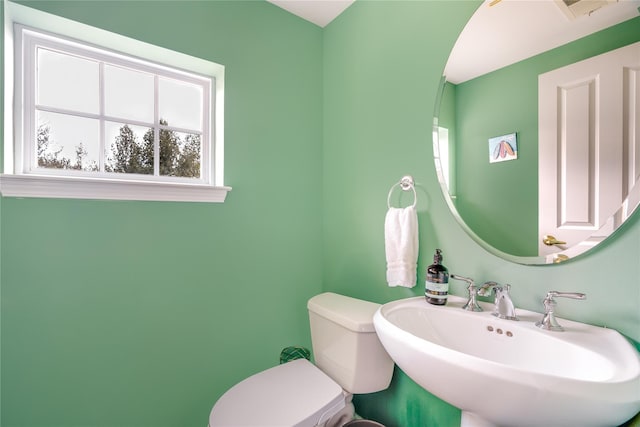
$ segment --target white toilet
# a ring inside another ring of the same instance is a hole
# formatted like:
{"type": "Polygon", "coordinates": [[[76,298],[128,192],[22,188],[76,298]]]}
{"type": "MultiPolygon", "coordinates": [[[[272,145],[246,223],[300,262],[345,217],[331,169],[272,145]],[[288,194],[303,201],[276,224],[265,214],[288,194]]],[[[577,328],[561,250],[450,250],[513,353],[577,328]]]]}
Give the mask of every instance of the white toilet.
{"type": "Polygon", "coordinates": [[[393,371],[393,363],[379,341],[373,325],[373,315],[378,308],[377,304],[332,293],[324,293],[309,299],[308,306],[315,366],[305,359],[299,359],[265,370],[242,381],[231,388],[216,402],[210,414],[209,427],[341,427],[353,418],[354,410],[351,400],[353,393],[370,393],[386,389],[389,385],[393,371]]]}

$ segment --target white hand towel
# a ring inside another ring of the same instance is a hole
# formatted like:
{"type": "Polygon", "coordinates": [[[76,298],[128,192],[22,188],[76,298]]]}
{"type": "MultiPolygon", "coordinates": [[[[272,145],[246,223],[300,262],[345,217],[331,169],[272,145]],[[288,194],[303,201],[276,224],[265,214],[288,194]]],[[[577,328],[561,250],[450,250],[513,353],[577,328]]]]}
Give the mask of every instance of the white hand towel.
{"type": "Polygon", "coordinates": [[[385,247],[387,266],[387,281],[389,286],[415,287],[417,279],[418,237],[418,224],[415,206],[411,206],[403,208],[396,208],[390,207],[386,215],[385,222],[385,247]]]}

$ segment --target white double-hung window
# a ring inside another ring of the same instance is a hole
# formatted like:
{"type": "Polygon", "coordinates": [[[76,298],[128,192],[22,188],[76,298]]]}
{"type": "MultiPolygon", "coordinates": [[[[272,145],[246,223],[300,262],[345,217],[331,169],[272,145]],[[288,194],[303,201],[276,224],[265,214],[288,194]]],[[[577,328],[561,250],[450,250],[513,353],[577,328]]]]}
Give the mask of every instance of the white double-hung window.
{"type": "Polygon", "coordinates": [[[4,196],[20,196],[195,201],[223,201],[229,188],[222,185],[222,102],[223,66],[183,55],[114,35],[118,44],[134,49],[137,43],[139,55],[135,55],[50,32],[13,23],[13,97],[10,140],[5,139],[5,158],[3,174],[0,178],[0,190],[4,196]],[[195,64],[199,72],[144,58],[149,53],[155,57],[175,57],[187,64],[195,64]]]}

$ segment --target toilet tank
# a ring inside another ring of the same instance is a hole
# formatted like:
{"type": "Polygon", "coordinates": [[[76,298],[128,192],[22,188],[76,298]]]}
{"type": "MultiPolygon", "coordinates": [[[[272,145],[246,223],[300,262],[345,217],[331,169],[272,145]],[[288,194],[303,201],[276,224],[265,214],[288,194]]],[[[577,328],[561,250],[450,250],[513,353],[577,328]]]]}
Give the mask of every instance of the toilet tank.
{"type": "Polygon", "coordinates": [[[381,305],[329,292],[315,296],[308,301],[312,343],[315,364],[348,392],[358,394],[375,392],[388,388],[392,376],[394,363],[381,344],[374,329],[373,315],[381,305]]]}

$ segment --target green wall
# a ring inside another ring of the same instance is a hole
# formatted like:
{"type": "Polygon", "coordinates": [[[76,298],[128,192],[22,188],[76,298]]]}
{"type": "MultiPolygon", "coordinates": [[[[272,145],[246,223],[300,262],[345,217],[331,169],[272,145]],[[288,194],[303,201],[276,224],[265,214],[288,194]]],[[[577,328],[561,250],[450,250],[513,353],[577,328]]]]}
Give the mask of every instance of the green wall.
{"type": "MultiPolygon", "coordinates": [[[[71,18],[226,65],[226,183],[234,188],[222,205],[97,201],[2,199],[0,207],[2,318],[2,426],[203,426],[212,404],[228,387],[249,374],[275,364],[281,347],[291,344],[309,345],[306,299],[325,289],[381,303],[423,293],[424,271],[438,246],[450,271],[477,279],[511,283],[514,302],[520,307],[538,310],[548,289],[587,292],[587,301],[562,301],[557,310],[562,316],[617,329],[640,341],[640,215],[634,215],[615,237],[588,255],[559,266],[529,267],[502,261],[475,243],[450,214],[437,182],[432,159],[431,128],[440,75],[457,35],[481,1],[358,1],[323,31],[264,2],[235,1],[189,2],[46,2],[30,4],[71,18]],[[413,174],[417,182],[420,229],[419,285],[412,289],[386,287],[383,226],[388,189],[405,174],[413,174]]],[[[390,390],[356,397],[358,411],[391,427],[457,427],[460,411],[436,399],[397,369],[390,390]]],[[[451,283],[452,294],[464,295],[464,283],[451,283]]]]}
{"type": "Polygon", "coordinates": [[[246,376],[278,363],[280,350],[287,345],[310,345],[306,300],[322,290],[321,252],[322,42],[322,30],[264,2],[43,1],[27,5],[221,64],[226,65],[226,184],[233,187],[224,204],[54,200],[3,198],[1,208],[2,426],[177,426],[205,426],[214,401],[229,387],[246,376]]]}
{"type": "MultiPolygon", "coordinates": [[[[460,230],[447,212],[435,175],[432,146],[433,112],[441,76],[449,52],[463,26],[477,6],[478,2],[414,1],[357,1],[324,31],[324,76],[325,80],[323,181],[324,185],[324,277],[325,289],[381,303],[394,299],[423,294],[424,284],[411,289],[386,287],[383,227],[388,191],[403,175],[412,174],[417,182],[420,237],[420,261],[419,282],[424,283],[424,270],[431,261],[435,247],[443,247],[446,266],[458,257],[455,240],[446,245],[448,235],[457,240],[460,230]]],[[[371,395],[355,396],[356,408],[362,415],[382,422],[388,427],[436,426],[451,427],[460,425],[460,412],[430,395],[397,369],[390,389],[371,395]]],[[[459,269],[457,273],[466,274],[470,271],[459,269]]],[[[477,248],[467,239],[467,246],[477,248]]]]}
{"type": "MultiPolygon", "coordinates": [[[[615,236],[589,254],[561,265],[525,266],[505,261],[491,254],[469,237],[450,212],[440,190],[432,158],[431,126],[440,78],[450,50],[467,20],[479,5],[480,1],[357,1],[343,15],[325,29],[324,39],[325,95],[323,186],[324,218],[324,285],[326,289],[381,303],[396,299],[423,294],[426,265],[430,265],[435,247],[443,250],[445,264],[451,272],[474,278],[478,282],[489,280],[512,284],[512,297],[517,307],[538,311],[542,310],[541,302],[548,290],[582,291],[589,295],[586,301],[560,301],[557,309],[560,316],[598,325],[608,325],[635,339],[640,339],[640,214],[636,213],[615,236]],[[417,182],[420,240],[418,285],[412,289],[386,287],[383,227],[388,189],[405,174],[412,174],[417,182]]],[[[397,369],[390,390],[356,397],[356,406],[362,414],[381,421],[389,427],[411,427],[416,426],[457,427],[460,422],[458,411],[428,395],[397,369]]],[[[451,292],[461,296],[466,293],[465,283],[453,281],[451,292]]]]}
{"type": "Polygon", "coordinates": [[[623,23],[529,59],[457,85],[454,92],[456,113],[457,161],[455,169],[457,173],[457,208],[460,215],[465,221],[483,240],[504,252],[519,256],[537,256],[539,235],[538,230],[538,124],[538,91],[537,82],[539,74],[633,43],[640,40],[640,16],[623,23]],[[517,160],[490,164],[488,160],[488,138],[508,133],[517,132],[519,153],[517,160]]]}

